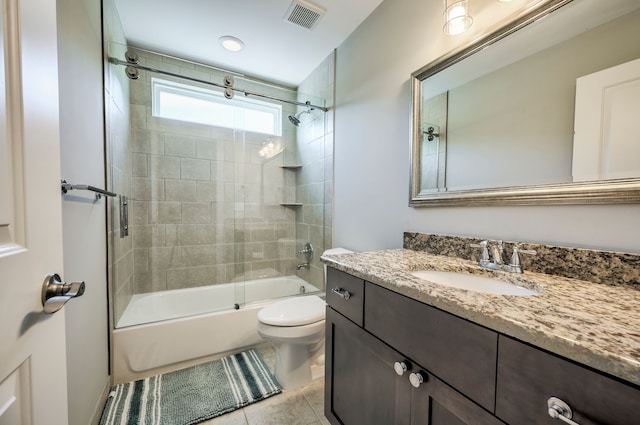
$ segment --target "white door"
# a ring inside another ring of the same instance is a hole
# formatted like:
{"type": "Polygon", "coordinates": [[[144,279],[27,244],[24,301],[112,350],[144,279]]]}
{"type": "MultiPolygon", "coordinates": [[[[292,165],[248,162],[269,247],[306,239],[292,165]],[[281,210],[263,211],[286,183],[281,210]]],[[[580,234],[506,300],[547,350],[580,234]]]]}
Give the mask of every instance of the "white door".
{"type": "Polygon", "coordinates": [[[41,425],[67,425],[67,402],[64,309],[54,314],[44,314],[41,300],[41,290],[45,275],[52,273],[62,274],[62,235],[60,182],[56,8],[56,0],[2,0],[0,24],[0,114],[0,425],[32,424],[41,425]]]}
{"type": "Polygon", "coordinates": [[[576,181],[640,177],[640,132],[636,131],[640,115],[640,58],[608,69],[585,76],[577,79],[573,155],[573,176],[576,181]]]}

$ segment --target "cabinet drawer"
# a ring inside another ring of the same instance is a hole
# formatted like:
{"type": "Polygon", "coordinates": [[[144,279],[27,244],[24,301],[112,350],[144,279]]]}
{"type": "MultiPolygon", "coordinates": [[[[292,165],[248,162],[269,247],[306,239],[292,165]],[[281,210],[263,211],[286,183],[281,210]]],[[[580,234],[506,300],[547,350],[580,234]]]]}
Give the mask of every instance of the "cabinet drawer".
{"type": "Polygon", "coordinates": [[[547,400],[551,397],[556,397],[567,403],[573,412],[573,420],[582,425],[633,425],[640,424],[640,389],[622,383],[592,370],[507,337],[501,335],[499,339],[499,352],[496,403],[496,415],[509,424],[537,424],[558,425],[564,423],[557,419],[553,419],[548,415],[547,400]]]}
{"type": "Polygon", "coordinates": [[[361,327],[363,323],[364,289],[364,281],[334,268],[327,267],[327,281],[326,300],[328,305],[348,318],[361,327]]]}
{"type": "Polygon", "coordinates": [[[366,329],[465,395],[491,412],[494,412],[497,345],[497,333],[435,308],[421,303],[371,283],[366,282],[366,301],[364,317],[364,325],[366,329]]]}

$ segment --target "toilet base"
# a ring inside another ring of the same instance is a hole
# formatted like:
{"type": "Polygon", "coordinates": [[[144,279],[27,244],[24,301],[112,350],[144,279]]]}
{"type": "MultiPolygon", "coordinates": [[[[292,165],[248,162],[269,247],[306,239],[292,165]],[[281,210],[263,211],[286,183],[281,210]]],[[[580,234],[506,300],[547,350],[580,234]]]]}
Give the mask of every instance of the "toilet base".
{"type": "Polygon", "coordinates": [[[324,376],[324,340],[316,344],[308,345],[299,345],[284,343],[271,343],[274,345],[276,358],[275,365],[275,376],[283,389],[292,389],[310,384],[311,382],[324,376]]]}

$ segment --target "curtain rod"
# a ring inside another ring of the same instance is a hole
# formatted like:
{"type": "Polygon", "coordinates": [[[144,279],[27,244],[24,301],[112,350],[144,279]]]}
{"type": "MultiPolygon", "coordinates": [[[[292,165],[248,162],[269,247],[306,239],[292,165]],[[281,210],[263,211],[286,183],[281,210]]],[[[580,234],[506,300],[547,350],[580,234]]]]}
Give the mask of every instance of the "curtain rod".
{"type": "MultiPolygon", "coordinates": [[[[225,97],[231,98],[234,92],[238,92],[242,93],[246,96],[254,96],[277,101],[294,105],[317,109],[327,112],[329,109],[323,106],[314,105],[309,102],[300,102],[283,99],[247,90],[232,88],[232,78],[228,76],[225,77],[225,82],[228,82],[227,78],[231,79],[231,84],[220,84],[174,73],[157,69],[111,57],[109,57],[109,62],[115,64],[142,70],[191,81],[207,85],[211,85],[225,90],[225,97]],[[228,90],[232,90],[231,95],[228,95],[228,90]]],[[[133,75],[127,74],[130,79],[133,75]]]]}

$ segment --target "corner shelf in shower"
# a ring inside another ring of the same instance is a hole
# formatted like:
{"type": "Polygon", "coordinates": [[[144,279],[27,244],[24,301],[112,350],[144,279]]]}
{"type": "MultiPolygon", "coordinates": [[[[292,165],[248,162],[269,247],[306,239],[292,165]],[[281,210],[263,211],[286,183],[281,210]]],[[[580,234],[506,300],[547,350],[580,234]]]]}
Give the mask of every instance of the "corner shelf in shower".
{"type": "Polygon", "coordinates": [[[286,207],[299,207],[304,205],[301,203],[281,203],[278,205],[286,207]]]}
{"type": "Polygon", "coordinates": [[[281,168],[288,170],[297,170],[303,167],[301,166],[303,165],[282,165],[281,168]]]}

